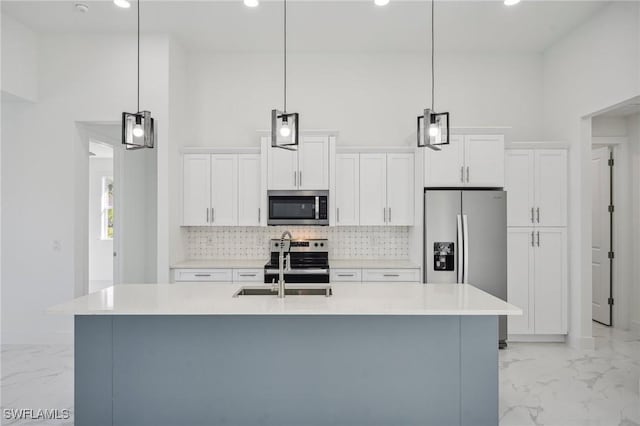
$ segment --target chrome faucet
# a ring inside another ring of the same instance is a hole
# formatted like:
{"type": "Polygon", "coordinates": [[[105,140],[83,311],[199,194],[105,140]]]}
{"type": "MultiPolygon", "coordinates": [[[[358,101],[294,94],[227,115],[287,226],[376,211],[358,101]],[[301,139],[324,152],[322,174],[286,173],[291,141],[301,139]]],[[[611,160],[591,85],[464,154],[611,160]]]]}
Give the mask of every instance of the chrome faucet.
{"type": "Polygon", "coordinates": [[[290,261],[290,246],[292,238],[292,234],[286,229],[281,236],[279,248],[279,268],[278,291],[278,298],[285,298],[285,285],[284,272],[287,272],[291,270],[290,261]],[[284,252],[285,250],[285,237],[289,237],[286,244],[286,249],[289,253],[288,252],[285,258],[284,252]]]}

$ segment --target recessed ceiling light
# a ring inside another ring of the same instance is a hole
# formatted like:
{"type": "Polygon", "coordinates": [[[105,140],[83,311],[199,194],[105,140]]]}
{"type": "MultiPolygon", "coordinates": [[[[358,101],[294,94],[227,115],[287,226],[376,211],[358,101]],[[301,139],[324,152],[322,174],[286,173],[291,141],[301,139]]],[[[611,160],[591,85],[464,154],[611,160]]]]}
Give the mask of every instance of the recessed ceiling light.
{"type": "Polygon", "coordinates": [[[115,5],[121,8],[130,8],[131,4],[130,4],[129,0],[115,0],[113,1],[115,5]]]}
{"type": "Polygon", "coordinates": [[[84,3],[75,3],[75,7],[78,12],[84,13],[88,12],[89,8],[88,4],[84,3]]]}
{"type": "Polygon", "coordinates": [[[374,0],[375,5],[380,6],[384,6],[388,4],[390,0],[374,0]]]}
{"type": "Polygon", "coordinates": [[[504,4],[507,6],[512,6],[517,4],[520,3],[521,0],[504,0],[504,4]]]}
{"type": "Polygon", "coordinates": [[[258,6],[259,4],[259,0],[244,0],[244,4],[245,6],[253,8],[258,6]]]}

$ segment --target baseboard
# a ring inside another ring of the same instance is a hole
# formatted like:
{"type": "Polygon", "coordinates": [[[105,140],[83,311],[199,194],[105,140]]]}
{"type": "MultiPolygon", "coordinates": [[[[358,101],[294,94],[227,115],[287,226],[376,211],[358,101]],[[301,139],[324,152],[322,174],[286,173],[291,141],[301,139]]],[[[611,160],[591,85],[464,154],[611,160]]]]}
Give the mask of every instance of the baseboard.
{"type": "Polygon", "coordinates": [[[508,342],[517,342],[540,343],[566,343],[566,335],[559,335],[525,334],[509,334],[508,337],[508,342]]]}
{"type": "Polygon", "coordinates": [[[640,320],[631,320],[630,325],[630,330],[635,336],[640,337],[640,320]]]}
{"type": "Polygon", "coordinates": [[[595,347],[595,339],[591,336],[574,336],[570,334],[568,336],[567,342],[572,348],[580,350],[593,350],[595,347]]]}

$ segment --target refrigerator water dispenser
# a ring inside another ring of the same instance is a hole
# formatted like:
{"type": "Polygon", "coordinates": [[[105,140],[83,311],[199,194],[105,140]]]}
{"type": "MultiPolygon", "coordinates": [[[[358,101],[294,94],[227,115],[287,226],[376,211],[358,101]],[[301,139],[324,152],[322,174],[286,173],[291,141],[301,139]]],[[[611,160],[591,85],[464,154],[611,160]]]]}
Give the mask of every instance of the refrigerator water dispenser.
{"type": "Polygon", "coordinates": [[[455,263],[454,252],[455,254],[454,246],[454,242],[434,242],[434,259],[433,263],[435,271],[453,271],[455,263]]]}

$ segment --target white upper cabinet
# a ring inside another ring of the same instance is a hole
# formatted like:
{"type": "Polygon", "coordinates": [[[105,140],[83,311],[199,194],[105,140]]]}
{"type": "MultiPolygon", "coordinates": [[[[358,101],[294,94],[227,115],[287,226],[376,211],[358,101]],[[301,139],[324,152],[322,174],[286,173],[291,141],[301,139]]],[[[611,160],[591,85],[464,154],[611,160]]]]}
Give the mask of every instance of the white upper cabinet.
{"type": "Polygon", "coordinates": [[[567,154],[566,150],[535,150],[535,186],[536,216],[536,224],[540,226],[567,226],[567,154]]]}
{"type": "Polygon", "coordinates": [[[297,189],[298,185],[298,151],[268,147],[268,189],[277,190],[297,189]]]}
{"type": "Polygon", "coordinates": [[[243,226],[258,226],[262,223],[261,198],[261,159],[259,154],[242,154],[238,156],[238,225],[243,226]]]}
{"type": "Polygon", "coordinates": [[[435,151],[429,148],[423,148],[425,155],[425,187],[455,187],[464,185],[464,137],[459,135],[450,135],[450,145],[442,146],[440,151],[435,151]]]}
{"type": "Polygon", "coordinates": [[[183,156],[183,220],[182,222],[184,226],[209,226],[211,183],[211,170],[210,155],[206,154],[192,154],[183,156]]]}
{"type": "MultiPolygon", "coordinates": [[[[387,219],[387,175],[386,154],[380,153],[372,154],[360,154],[360,225],[386,225],[387,219]]],[[[340,185],[340,182],[336,182],[336,186],[340,185]]]]}
{"type": "Polygon", "coordinates": [[[291,150],[280,148],[272,148],[269,143],[267,149],[268,155],[268,189],[275,190],[329,190],[329,136],[303,136],[297,149],[291,150]]]}
{"type": "Polygon", "coordinates": [[[565,149],[547,149],[543,150],[519,149],[507,150],[506,159],[506,180],[505,187],[508,193],[507,197],[508,203],[507,215],[508,219],[508,226],[529,226],[562,227],[567,225],[567,154],[565,149]]]}
{"type": "MultiPolygon", "coordinates": [[[[360,226],[378,225],[411,226],[414,222],[414,154],[406,153],[392,153],[388,154],[382,153],[362,153],[360,157],[360,192],[359,196],[360,204],[359,208],[360,226]]],[[[338,180],[337,186],[341,185],[338,180]]]]}
{"type": "Polygon", "coordinates": [[[414,200],[415,196],[414,189],[414,154],[387,154],[387,224],[392,225],[405,226],[409,226],[413,225],[414,211],[414,200]]]}
{"type": "Polygon", "coordinates": [[[360,156],[355,152],[350,154],[337,154],[336,157],[335,181],[336,179],[335,192],[335,222],[337,226],[350,226],[359,224],[359,197],[360,177],[359,164],[360,156]]]}
{"type": "Polygon", "coordinates": [[[492,187],[498,188],[504,186],[504,135],[451,135],[449,145],[442,146],[440,151],[435,151],[428,148],[424,149],[425,163],[424,183],[425,187],[492,187]]]}
{"type": "Polygon", "coordinates": [[[263,196],[261,177],[261,159],[259,154],[183,154],[183,213],[182,226],[257,226],[263,223],[260,217],[261,213],[260,209],[263,196]]]}
{"type": "Polygon", "coordinates": [[[328,137],[311,136],[302,137],[302,143],[298,153],[298,188],[305,190],[325,190],[329,189],[329,141],[328,137]]]}
{"type": "Polygon", "coordinates": [[[504,187],[504,176],[504,136],[500,135],[467,135],[465,139],[464,149],[465,153],[465,180],[467,186],[476,187],[504,187]]]}
{"type": "Polygon", "coordinates": [[[505,189],[508,193],[507,198],[507,225],[512,227],[515,226],[531,226],[534,222],[535,218],[534,199],[534,183],[535,179],[534,166],[534,155],[532,150],[508,150],[506,154],[505,169],[505,189]]]}
{"type": "Polygon", "coordinates": [[[238,163],[238,159],[237,155],[229,154],[222,154],[218,155],[211,155],[211,209],[210,224],[217,226],[230,226],[237,225],[237,219],[238,171],[237,167],[238,163]]]}

